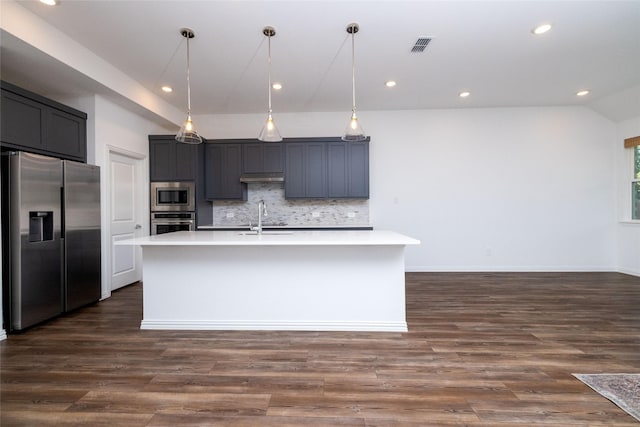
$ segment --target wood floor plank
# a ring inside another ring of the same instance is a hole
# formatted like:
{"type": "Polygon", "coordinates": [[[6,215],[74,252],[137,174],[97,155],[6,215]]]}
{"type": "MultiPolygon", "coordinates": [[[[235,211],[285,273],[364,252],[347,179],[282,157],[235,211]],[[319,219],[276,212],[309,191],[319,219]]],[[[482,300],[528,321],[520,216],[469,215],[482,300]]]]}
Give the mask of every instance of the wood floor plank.
{"type": "Polygon", "coordinates": [[[146,414],[126,414],[102,412],[98,413],[75,413],[71,414],[63,412],[40,411],[36,412],[28,409],[23,411],[13,410],[2,415],[2,426],[24,427],[45,426],[84,427],[143,427],[149,425],[152,419],[152,415],[146,414]]]}
{"type": "Polygon", "coordinates": [[[207,427],[298,427],[302,426],[309,427],[365,427],[365,421],[361,418],[328,417],[324,418],[296,417],[280,417],[276,416],[262,417],[249,417],[245,416],[229,417],[215,417],[196,415],[197,416],[183,417],[174,415],[160,414],[156,414],[147,426],[152,427],[194,427],[196,426],[207,427]]]}
{"type": "Polygon", "coordinates": [[[558,427],[639,425],[632,417],[573,377],[571,373],[640,372],[640,278],[616,273],[407,273],[407,333],[259,331],[172,331],[140,330],[143,284],[132,285],[113,293],[112,298],[17,334],[0,343],[0,426],[163,426],[394,427],[441,426],[508,427],[538,425],[558,427]]]}
{"type": "Polygon", "coordinates": [[[262,376],[256,377],[246,376],[175,374],[162,374],[156,376],[143,390],[148,391],[169,391],[177,393],[199,393],[203,392],[214,393],[232,393],[267,394],[288,392],[300,395],[308,395],[321,396],[324,392],[324,381],[309,377],[287,376],[262,376]]]}
{"type": "Polygon", "coordinates": [[[182,415],[196,414],[227,415],[262,415],[266,412],[270,396],[265,394],[199,393],[145,392],[130,392],[90,391],[67,409],[68,412],[95,412],[106,411],[114,413],[134,413],[151,414],[160,413],[182,415]]]}

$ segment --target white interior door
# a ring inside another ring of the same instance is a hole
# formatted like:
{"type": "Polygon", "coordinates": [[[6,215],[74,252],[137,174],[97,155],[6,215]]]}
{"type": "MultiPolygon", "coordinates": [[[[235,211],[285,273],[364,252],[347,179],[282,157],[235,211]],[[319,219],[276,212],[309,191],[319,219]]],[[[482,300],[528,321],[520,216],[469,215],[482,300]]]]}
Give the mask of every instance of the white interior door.
{"type": "Polygon", "coordinates": [[[139,182],[141,164],[141,160],[118,153],[111,152],[109,157],[110,201],[110,241],[111,291],[141,280],[142,276],[141,250],[134,246],[120,246],[113,244],[118,241],[138,237],[142,231],[142,206],[140,202],[144,193],[142,189],[143,184],[139,182]]]}

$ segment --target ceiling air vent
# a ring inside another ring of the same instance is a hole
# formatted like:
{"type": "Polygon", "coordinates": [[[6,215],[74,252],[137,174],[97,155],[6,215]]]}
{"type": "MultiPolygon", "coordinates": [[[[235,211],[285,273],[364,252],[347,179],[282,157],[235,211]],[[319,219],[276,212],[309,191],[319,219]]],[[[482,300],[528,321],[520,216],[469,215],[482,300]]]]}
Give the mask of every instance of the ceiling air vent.
{"type": "Polygon", "coordinates": [[[425,37],[421,37],[419,38],[418,38],[411,50],[412,53],[420,53],[424,51],[429,43],[430,43],[432,39],[430,38],[425,37]]]}

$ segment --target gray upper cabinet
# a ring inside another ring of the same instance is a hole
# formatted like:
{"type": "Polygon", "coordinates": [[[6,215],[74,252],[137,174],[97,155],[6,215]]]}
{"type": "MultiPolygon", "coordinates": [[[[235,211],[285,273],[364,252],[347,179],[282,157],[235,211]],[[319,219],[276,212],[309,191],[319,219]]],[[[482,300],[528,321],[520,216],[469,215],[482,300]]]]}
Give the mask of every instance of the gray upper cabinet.
{"type": "Polygon", "coordinates": [[[205,146],[205,160],[206,164],[205,173],[205,179],[206,199],[211,200],[247,200],[247,185],[240,182],[240,177],[243,168],[242,153],[242,144],[236,143],[207,143],[205,146]]]}
{"type": "Polygon", "coordinates": [[[280,173],[284,171],[284,152],[282,143],[257,142],[259,143],[248,143],[242,144],[243,148],[243,173],[280,173]]]}
{"type": "Polygon", "coordinates": [[[325,142],[302,142],[298,143],[285,143],[285,198],[325,198],[328,196],[327,189],[327,147],[325,142]]]}
{"type": "Polygon", "coordinates": [[[45,150],[43,134],[45,115],[46,113],[41,104],[24,97],[3,89],[1,95],[1,120],[2,126],[0,127],[2,143],[31,148],[45,150]]]}
{"type": "Polygon", "coordinates": [[[179,143],[175,140],[173,135],[162,135],[158,136],[149,136],[150,181],[195,181],[197,178],[198,150],[200,146],[198,145],[179,143]]]}
{"type": "Polygon", "coordinates": [[[337,138],[310,138],[309,141],[295,142],[287,142],[285,150],[285,198],[369,198],[369,141],[359,142],[344,142],[337,138]]]}
{"type": "Polygon", "coordinates": [[[86,124],[87,114],[4,82],[1,85],[0,108],[0,120],[2,124],[0,134],[0,140],[4,146],[36,153],[55,156],[60,158],[86,162],[86,124]]]}
{"type": "Polygon", "coordinates": [[[75,116],[66,112],[54,109],[49,109],[48,120],[48,127],[49,131],[45,136],[46,145],[48,150],[62,156],[70,156],[74,158],[81,158],[86,160],[86,120],[82,120],[75,116]]]}
{"type": "Polygon", "coordinates": [[[369,146],[368,142],[330,142],[327,144],[328,160],[328,198],[369,198],[369,146]]]}

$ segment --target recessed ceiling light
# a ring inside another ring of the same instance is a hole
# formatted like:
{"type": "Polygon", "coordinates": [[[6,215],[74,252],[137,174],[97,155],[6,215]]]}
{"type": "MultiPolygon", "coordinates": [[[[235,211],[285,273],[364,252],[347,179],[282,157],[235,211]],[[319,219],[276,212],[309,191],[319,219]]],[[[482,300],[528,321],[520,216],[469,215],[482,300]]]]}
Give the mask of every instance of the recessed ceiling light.
{"type": "Polygon", "coordinates": [[[585,96],[589,94],[591,92],[588,90],[581,90],[576,93],[577,96],[585,96]]]}
{"type": "Polygon", "coordinates": [[[552,27],[552,25],[547,23],[548,24],[543,24],[538,26],[531,30],[534,35],[540,35],[545,33],[549,31],[552,27]]]}
{"type": "Polygon", "coordinates": [[[283,86],[282,85],[281,83],[277,83],[277,82],[272,84],[272,88],[275,90],[281,90],[283,86]]]}
{"type": "Polygon", "coordinates": [[[174,90],[169,86],[166,86],[166,85],[161,87],[161,90],[166,93],[170,93],[174,90]]]}
{"type": "Polygon", "coordinates": [[[468,91],[464,91],[459,93],[459,97],[464,98],[469,97],[471,93],[468,91]]]}
{"type": "Polygon", "coordinates": [[[391,88],[391,87],[395,87],[396,85],[396,81],[390,80],[385,82],[385,86],[391,88]]]}
{"type": "Polygon", "coordinates": [[[40,0],[41,3],[51,6],[53,6],[57,5],[57,0],[40,0]]]}

